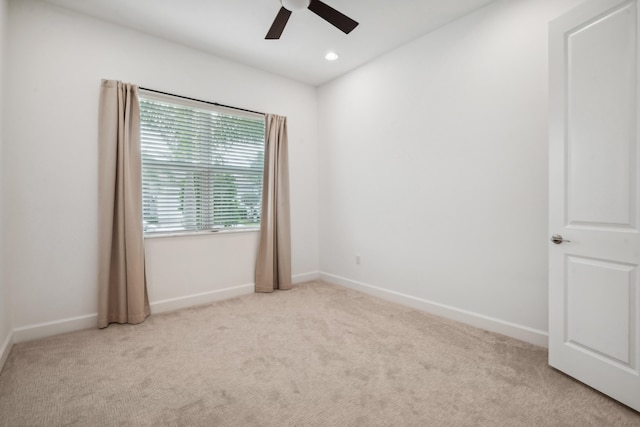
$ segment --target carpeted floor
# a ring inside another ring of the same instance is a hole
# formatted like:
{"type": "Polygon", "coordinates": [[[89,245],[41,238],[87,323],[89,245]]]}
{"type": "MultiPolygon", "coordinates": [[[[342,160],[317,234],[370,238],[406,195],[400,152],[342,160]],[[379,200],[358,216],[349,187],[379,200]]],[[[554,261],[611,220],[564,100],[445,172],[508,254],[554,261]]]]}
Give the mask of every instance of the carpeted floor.
{"type": "Polygon", "coordinates": [[[310,282],[285,292],[252,295],[151,317],[141,325],[112,325],[104,330],[87,330],[15,345],[0,376],[0,426],[15,426],[439,426],[640,426],[640,414],[548,367],[546,350],[498,335],[449,321],[326,283],[310,282]]]}

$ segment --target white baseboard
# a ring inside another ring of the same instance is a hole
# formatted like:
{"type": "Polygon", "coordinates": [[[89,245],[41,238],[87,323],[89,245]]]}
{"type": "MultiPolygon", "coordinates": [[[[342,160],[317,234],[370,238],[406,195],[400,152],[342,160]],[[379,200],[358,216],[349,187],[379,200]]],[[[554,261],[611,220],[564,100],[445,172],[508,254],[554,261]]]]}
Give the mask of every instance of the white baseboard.
{"type": "MultiPolygon", "coordinates": [[[[150,303],[152,313],[159,313],[205,304],[216,301],[223,300],[253,293],[255,292],[255,283],[241,285],[213,291],[154,302],[150,303]]],[[[292,276],[292,283],[297,284],[302,283],[320,278],[320,272],[314,272],[299,274],[292,276]]]]}
{"type": "MultiPolygon", "coordinates": [[[[17,343],[56,335],[79,330],[97,327],[97,313],[88,315],[16,328],[13,331],[13,342],[17,343]]],[[[254,284],[248,284],[214,291],[205,293],[192,295],[150,303],[151,312],[154,314],[207,303],[219,300],[226,299],[254,292],[254,284]]]]}
{"type": "MultiPolygon", "coordinates": [[[[293,275],[293,283],[297,284],[319,279],[360,291],[397,303],[437,315],[544,347],[548,347],[548,334],[543,331],[512,323],[400,293],[326,273],[315,272],[293,275]]],[[[93,328],[97,327],[97,313],[88,315],[16,328],[8,336],[0,348],[0,369],[4,364],[13,344],[83,329],[93,328]]],[[[253,293],[256,286],[252,283],[208,292],[159,301],[150,303],[152,313],[161,313],[222,300],[253,293]]]]}
{"type": "Polygon", "coordinates": [[[314,271],[316,272],[311,272],[307,273],[294,275],[292,278],[292,283],[295,284],[299,284],[311,281],[320,279],[320,272],[318,271],[314,271]]]}
{"type": "Polygon", "coordinates": [[[6,362],[14,342],[13,333],[11,330],[5,340],[0,347],[0,372],[1,372],[6,362]]]}
{"type": "Polygon", "coordinates": [[[321,273],[320,278],[325,281],[363,292],[393,302],[466,324],[489,331],[494,332],[536,345],[548,348],[548,336],[546,332],[483,315],[434,302],[378,287],[355,281],[327,273],[321,273]]]}
{"type": "Polygon", "coordinates": [[[193,306],[206,304],[211,302],[228,299],[249,294],[254,293],[255,289],[255,284],[250,284],[240,285],[213,291],[163,300],[150,303],[151,313],[155,314],[172,311],[193,306]]]}
{"type": "Polygon", "coordinates": [[[97,327],[97,313],[72,318],[15,328],[13,331],[14,341],[16,343],[32,340],[79,330],[97,327]]]}
{"type": "MultiPolygon", "coordinates": [[[[0,349],[0,368],[4,362],[13,343],[17,343],[84,329],[97,327],[97,313],[83,316],[15,328],[0,349]]],[[[156,314],[204,304],[250,294],[255,292],[255,284],[251,283],[198,294],[189,295],[165,300],[150,302],[151,313],[156,314]]],[[[295,284],[318,279],[321,276],[319,272],[313,272],[292,276],[295,284]]]]}

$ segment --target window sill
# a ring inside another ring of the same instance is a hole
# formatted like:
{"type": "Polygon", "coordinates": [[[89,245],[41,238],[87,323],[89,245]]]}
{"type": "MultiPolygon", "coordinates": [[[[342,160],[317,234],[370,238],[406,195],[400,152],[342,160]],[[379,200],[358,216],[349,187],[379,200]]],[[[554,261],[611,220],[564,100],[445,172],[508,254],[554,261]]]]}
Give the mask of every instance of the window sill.
{"type": "Polygon", "coordinates": [[[178,237],[195,236],[206,235],[227,234],[240,233],[255,232],[259,232],[260,228],[253,228],[236,228],[216,230],[186,232],[159,233],[147,234],[142,237],[145,239],[165,238],[172,237],[178,237]]]}

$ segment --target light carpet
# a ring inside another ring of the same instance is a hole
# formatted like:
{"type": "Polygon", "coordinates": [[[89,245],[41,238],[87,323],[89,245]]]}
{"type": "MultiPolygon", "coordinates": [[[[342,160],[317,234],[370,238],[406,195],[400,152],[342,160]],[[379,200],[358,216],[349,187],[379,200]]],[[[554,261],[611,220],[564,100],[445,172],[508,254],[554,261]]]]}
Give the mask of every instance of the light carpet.
{"type": "Polygon", "coordinates": [[[153,315],[140,325],[112,325],[104,330],[86,330],[14,345],[0,379],[0,426],[503,426],[640,426],[640,414],[547,366],[547,350],[323,282],[309,282],[284,293],[254,294],[165,314],[153,315]]]}

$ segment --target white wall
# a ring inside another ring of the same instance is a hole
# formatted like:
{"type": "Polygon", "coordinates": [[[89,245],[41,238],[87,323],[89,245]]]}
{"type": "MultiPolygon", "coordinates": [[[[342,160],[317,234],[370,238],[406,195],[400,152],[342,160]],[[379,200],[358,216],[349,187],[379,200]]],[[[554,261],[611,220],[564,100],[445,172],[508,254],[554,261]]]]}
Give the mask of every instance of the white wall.
{"type": "Polygon", "coordinates": [[[3,249],[4,241],[3,212],[4,206],[2,194],[2,155],[4,143],[4,123],[3,119],[4,91],[4,72],[7,62],[5,59],[5,49],[7,26],[7,0],[0,0],[0,371],[4,363],[4,358],[8,355],[12,326],[10,312],[10,302],[9,287],[7,283],[4,279],[4,264],[3,249]]]}
{"type": "MultiPolygon", "coordinates": [[[[97,124],[100,79],[105,78],[132,82],[141,86],[245,108],[289,116],[293,267],[294,275],[314,274],[318,269],[318,245],[316,92],[314,88],[158,39],[37,2],[14,1],[9,3],[9,30],[7,103],[5,157],[6,280],[12,286],[13,325],[16,329],[16,339],[31,337],[27,332],[34,325],[79,317],[81,321],[94,322],[97,303],[96,283],[97,231],[97,124]]],[[[178,299],[252,283],[257,237],[256,232],[146,240],[150,302],[178,299]]]]}
{"type": "MultiPolygon", "coordinates": [[[[328,279],[426,307],[444,308],[443,314],[466,313],[470,319],[485,319],[543,336],[547,329],[547,23],[582,0],[502,0],[398,49],[318,89],[313,88],[190,49],[33,1],[9,1],[9,42],[8,49],[4,149],[5,288],[11,285],[12,324],[23,338],[43,324],[74,318],[93,321],[96,307],[97,163],[96,137],[99,84],[101,78],[118,79],[161,90],[289,116],[292,196],[293,270],[299,279],[310,277],[318,270],[328,279]]],[[[169,308],[192,297],[252,283],[257,233],[234,234],[147,240],[149,291],[153,306],[169,308]]]]}
{"type": "Polygon", "coordinates": [[[320,266],[325,278],[434,309],[445,314],[461,313],[537,334],[539,343],[544,345],[547,323],[547,23],[581,1],[577,0],[501,0],[396,50],[320,88],[319,97],[321,149],[320,216],[320,266]],[[361,264],[356,266],[355,255],[361,255],[361,264]]]}

